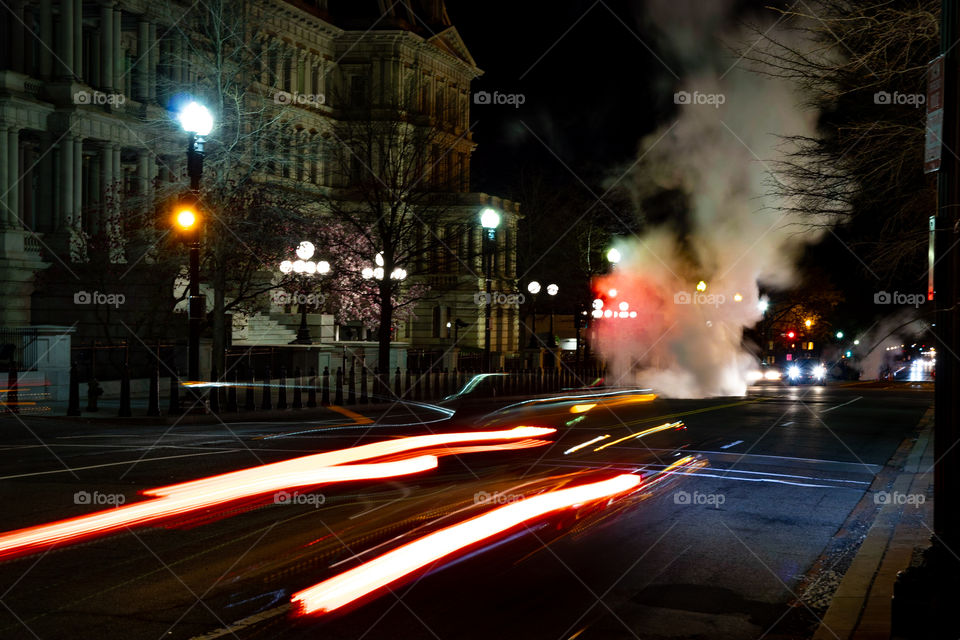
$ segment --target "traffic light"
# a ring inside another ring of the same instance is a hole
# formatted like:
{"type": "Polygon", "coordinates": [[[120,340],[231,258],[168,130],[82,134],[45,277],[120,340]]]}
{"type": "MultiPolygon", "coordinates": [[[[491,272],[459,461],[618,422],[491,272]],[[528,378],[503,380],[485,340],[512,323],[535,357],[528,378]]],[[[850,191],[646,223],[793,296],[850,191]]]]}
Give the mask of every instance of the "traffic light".
{"type": "Polygon", "coordinates": [[[791,330],[786,334],[788,338],[792,339],[795,338],[796,334],[795,332],[791,330]]]}
{"type": "Polygon", "coordinates": [[[174,211],[173,222],[174,228],[185,242],[190,243],[198,242],[199,238],[199,231],[201,224],[201,218],[195,205],[190,199],[182,199],[177,205],[174,211]]]}
{"type": "Polygon", "coordinates": [[[181,207],[176,216],[176,222],[180,229],[184,231],[192,230],[197,221],[197,216],[194,210],[190,207],[181,207]]]}

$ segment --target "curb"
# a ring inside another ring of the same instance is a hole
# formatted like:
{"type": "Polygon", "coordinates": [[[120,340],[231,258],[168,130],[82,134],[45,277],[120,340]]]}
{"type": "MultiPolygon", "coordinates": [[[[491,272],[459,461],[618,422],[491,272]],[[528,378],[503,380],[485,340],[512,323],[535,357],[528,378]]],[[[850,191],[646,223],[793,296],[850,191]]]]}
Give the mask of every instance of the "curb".
{"type": "MultiPolygon", "coordinates": [[[[932,499],[927,499],[917,506],[888,502],[881,508],[833,597],[830,605],[812,640],[860,640],[889,639],[891,634],[891,609],[894,584],[898,573],[909,566],[915,548],[927,544],[931,531],[921,524],[932,516],[932,499]]],[[[890,494],[928,494],[933,481],[933,475],[924,472],[933,465],[933,409],[929,408],[918,425],[919,432],[903,466],[888,490],[890,494]]],[[[870,488],[868,495],[887,488],[875,482],[870,488]]]]}

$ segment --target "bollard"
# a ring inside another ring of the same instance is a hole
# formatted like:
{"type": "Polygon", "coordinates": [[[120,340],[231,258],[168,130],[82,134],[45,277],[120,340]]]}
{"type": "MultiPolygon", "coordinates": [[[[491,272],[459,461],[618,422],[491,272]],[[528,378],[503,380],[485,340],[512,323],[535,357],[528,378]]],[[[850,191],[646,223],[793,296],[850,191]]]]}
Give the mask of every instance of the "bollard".
{"type": "Polygon", "coordinates": [[[295,382],[293,390],[293,398],[292,409],[302,409],[303,407],[301,385],[301,371],[299,367],[296,367],[294,373],[294,378],[295,382]]]}
{"type": "Polygon", "coordinates": [[[236,412],[239,410],[238,405],[237,393],[238,381],[238,377],[236,363],[232,370],[233,375],[232,380],[228,387],[227,396],[226,411],[231,412],[236,412]]]}
{"type": "Polygon", "coordinates": [[[406,395],[409,396],[411,392],[411,382],[412,384],[411,375],[411,371],[408,366],[405,375],[405,385],[404,387],[406,395]]]}
{"type": "Polygon", "coordinates": [[[344,376],[342,367],[337,366],[335,382],[336,384],[335,393],[334,404],[342,407],[344,398],[343,393],[344,376]]]}
{"type": "Polygon", "coordinates": [[[79,399],[79,382],[76,362],[73,362],[70,369],[69,396],[68,406],[66,416],[80,416],[79,399]]]}
{"type": "Polygon", "coordinates": [[[130,391],[130,374],[128,365],[124,365],[121,371],[120,400],[118,412],[118,417],[132,417],[130,391]]]}
{"type": "Polygon", "coordinates": [[[317,399],[316,386],[317,382],[315,369],[311,367],[308,374],[309,375],[308,398],[307,406],[310,408],[317,408],[317,399]]]}
{"type": "Polygon", "coordinates": [[[351,366],[349,371],[347,403],[350,405],[356,404],[355,370],[355,364],[354,362],[355,358],[351,358],[351,366]]]}
{"type": "MultiPolygon", "coordinates": [[[[93,412],[98,411],[98,398],[104,392],[95,378],[91,378],[88,382],[87,403],[86,411],[93,412]]],[[[10,389],[11,397],[15,402],[16,396],[16,371],[12,368],[11,373],[10,389]]]]}
{"type": "MultiPolygon", "coordinates": [[[[149,383],[148,407],[146,415],[154,417],[161,415],[159,405],[159,360],[155,360],[154,365],[151,369],[149,383]]],[[[71,394],[73,392],[71,388],[71,394]]]]}
{"type": "Polygon", "coordinates": [[[248,367],[246,373],[245,397],[244,408],[245,411],[254,411],[256,408],[254,382],[254,376],[252,368],[248,367]]]}
{"type": "Polygon", "coordinates": [[[423,398],[421,398],[423,383],[423,376],[422,372],[418,369],[415,374],[415,379],[413,385],[413,400],[419,401],[423,398]]]}
{"type": "Polygon", "coordinates": [[[330,390],[329,369],[326,365],[323,370],[322,379],[321,406],[330,406],[330,390]]]}
{"type": "Polygon", "coordinates": [[[401,383],[401,372],[398,366],[395,371],[394,380],[394,394],[397,399],[401,398],[402,394],[401,383]]]}
{"type": "Polygon", "coordinates": [[[174,414],[180,411],[179,387],[180,387],[178,371],[176,369],[170,377],[169,392],[169,401],[168,414],[174,414]]]}
{"type": "Polygon", "coordinates": [[[266,410],[272,410],[272,395],[270,387],[270,370],[267,366],[262,383],[262,388],[261,409],[266,410]]]}
{"type": "Polygon", "coordinates": [[[217,385],[218,379],[218,372],[215,365],[211,366],[210,379],[211,386],[208,395],[210,412],[217,416],[220,412],[221,406],[219,388],[217,385]]]}
{"type": "Polygon", "coordinates": [[[288,408],[287,402],[286,385],[286,371],[284,366],[280,366],[278,385],[279,385],[278,396],[277,409],[284,410],[288,408]]]}
{"type": "Polygon", "coordinates": [[[11,367],[8,374],[8,391],[6,400],[7,408],[10,413],[19,413],[18,380],[18,370],[15,362],[11,364],[11,367]]]}

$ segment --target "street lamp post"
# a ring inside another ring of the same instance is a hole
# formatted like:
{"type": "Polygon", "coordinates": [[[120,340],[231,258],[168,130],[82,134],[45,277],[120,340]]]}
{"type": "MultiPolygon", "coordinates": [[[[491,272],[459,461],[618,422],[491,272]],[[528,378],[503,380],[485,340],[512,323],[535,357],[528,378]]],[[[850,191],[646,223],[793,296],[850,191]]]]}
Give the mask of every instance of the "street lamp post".
{"type": "Polygon", "coordinates": [[[541,289],[541,284],[537,281],[531,281],[527,287],[528,292],[532,295],[532,312],[531,335],[529,342],[529,347],[534,349],[537,345],[536,322],[537,318],[536,313],[536,306],[537,296],[541,289]]]}
{"type": "Polygon", "coordinates": [[[555,346],[554,320],[555,308],[555,298],[558,293],[559,289],[558,285],[554,284],[547,285],[547,292],[550,297],[550,333],[551,347],[555,346]]]}
{"type": "MultiPolygon", "coordinates": [[[[408,275],[406,270],[400,267],[395,267],[390,274],[386,274],[384,269],[385,261],[381,251],[375,255],[375,267],[367,266],[362,268],[361,273],[363,279],[368,280],[373,279],[382,281],[386,275],[391,280],[402,282],[408,275]]],[[[385,299],[381,299],[381,304],[391,304],[390,296],[386,296],[385,299]]],[[[386,327],[380,326],[381,336],[385,330],[389,333],[390,327],[386,327]]],[[[389,371],[389,365],[384,365],[383,369],[384,373],[389,371]]],[[[390,290],[395,291],[392,285],[390,290]]]]}
{"type": "MultiPolygon", "coordinates": [[[[296,253],[298,260],[292,262],[288,260],[281,262],[280,267],[281,272],[285,274],[292,272],[309,276],[318,275],[322,276],[330,272],[330,264],[326,261],[315,262],[311,259],[315,252],[315,247],[310,241],[301,241],[298,246],[296,253]]],[[[298,303],[301,317],[296,337],[290,344],[311,345],[312,341],[307,321],[307,305],[305,299],[299,299],[298,303]]]]}
{"type": "MultiPolygon", "coordinates": [[[[188,339],[188,378],[192,381],[200,380],[199,365],[199,344],[201,323],[204,312],[204,299],[200,296],[199,283],[200,244],[199,220],[193,208],[184,208],[177,215],[177,222],[184,231],[189,234],[187,241],[189,249],[189,292],[188,315],[189,330],[188,339]]],[[[187,149],[187,166],[190,183],[191,196],[194,203],[198,202],[200,183],[203,169],[204,149],[203,151],[204,137],[211,132],[213,125],[213,117],[206,107],[196,102],[190,102],[179,112],[179,121],[184,131],[190,134],[187,149]]]]}
{"type": "Polygon", "coordinates": [[[480,212],[480,222],[485,231],[483,242],[482,252],[484,268],[486,300],[484,338],[484,369],[489,372],[491,365],[491,317],[492,299],[491,295],[493,262],[495,254],[495,246],[496,230],[500,223],[501,217],[494,209],[487,207],[480,212]]]}

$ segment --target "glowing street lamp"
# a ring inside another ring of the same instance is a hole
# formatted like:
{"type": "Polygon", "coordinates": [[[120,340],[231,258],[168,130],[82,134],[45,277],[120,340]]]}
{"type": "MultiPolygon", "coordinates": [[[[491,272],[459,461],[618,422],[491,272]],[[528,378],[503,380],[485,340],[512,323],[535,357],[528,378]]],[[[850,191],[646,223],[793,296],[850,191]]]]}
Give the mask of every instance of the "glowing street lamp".
{"type": "Polygon", "coordinates": [[[707,284],[702,280],[701,280],[697,283],[696,288],[696,290],[700,292],[704,292],[707,288],[707,284]]]}
{"type": "MultiPolygon", "coordinates": [[[[326,261],[312,261],[315,251],[315,246],[310,241],[301,241],[295,252],[298,259],[294,261],[286,260],[282,261],[279,266],[280,271],[285,274],[294,273],[307,276],[320,275],[325,275],[330,272],[330,264],[326,261]]],[[[307,321],[307,307],[306,300],[297,300],[301,316],[300,325],[297,331],[296,338],[290,344],[311,345],[312,341],[307,321]]]]}
{"type": "MultiPolygon", "coordinates": [[[[375,255],[375,267],[364,267],[361,271],[361,276],[365,279],[370,279],[383,280],[385,275],[384,266],[384,260],[381,252],[375,255]]],[[[406,270],[396,266],[389,275],[389,279],[400,281],[405,280],[408,275],[406,270]]]]}
{"type": "Polygon", "coordinates": [[[606,255],[607,260],[612,264],[618,264],[622,257],[621,253],[616,247],[609,249],[606,255]]]}
{"type": "Polygon", "coordinates": [[[836,337],[838,340],[843,339],[844,335],[844,332],[842,331],[837,331],[836,333],[836,337]]]}

